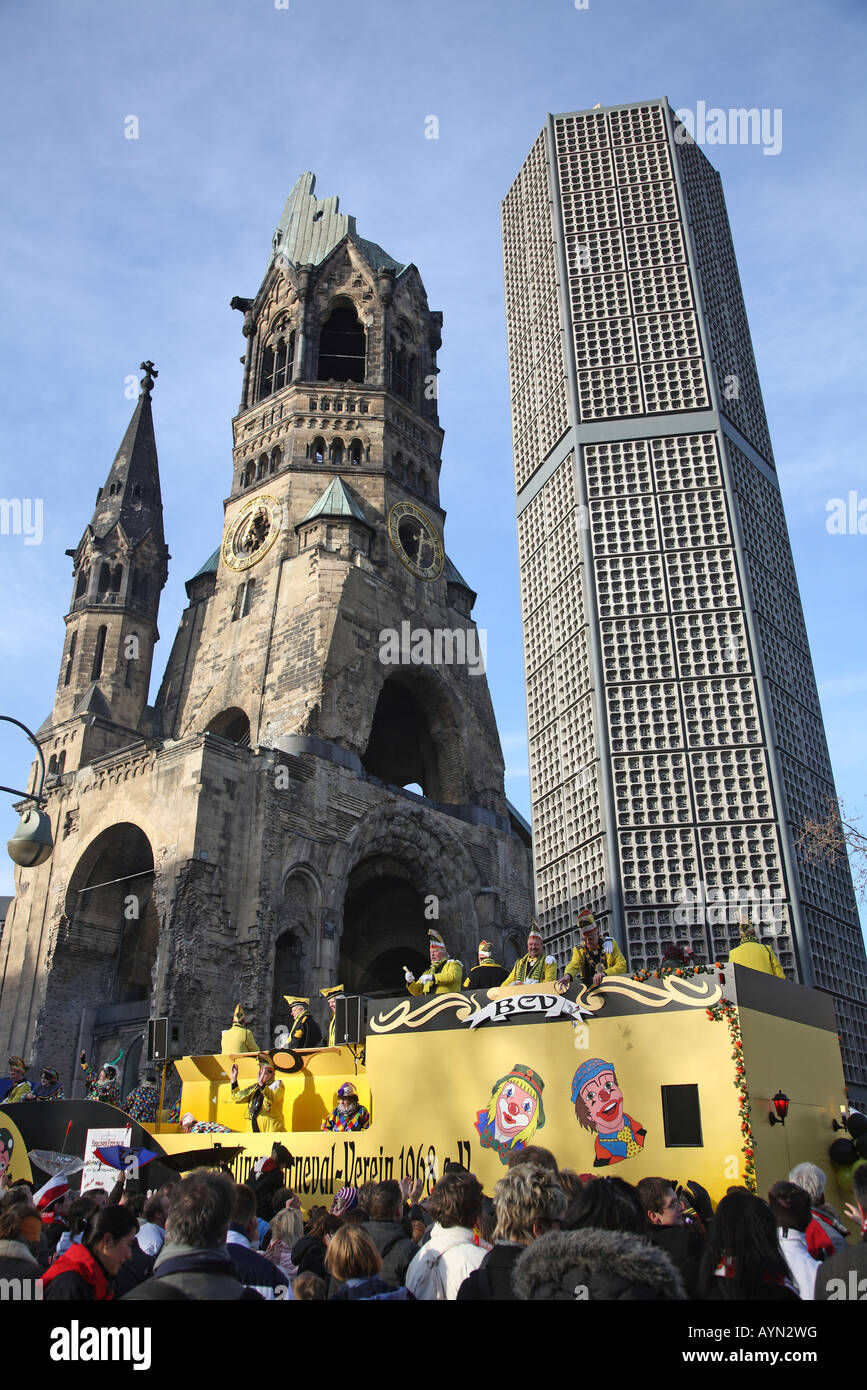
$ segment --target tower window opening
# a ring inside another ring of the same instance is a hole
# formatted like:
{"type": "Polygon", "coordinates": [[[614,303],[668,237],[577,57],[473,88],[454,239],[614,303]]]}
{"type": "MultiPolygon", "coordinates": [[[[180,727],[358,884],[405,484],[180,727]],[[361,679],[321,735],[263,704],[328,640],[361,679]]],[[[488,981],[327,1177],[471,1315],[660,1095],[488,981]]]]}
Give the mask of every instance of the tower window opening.
{"type": "Polygon", "coordinates": [[[343,465],[344,447],[342,439],[337,438],[332,441],[330,448],[330,462],[335,468],[339,468],[343,465]]]}
{"type": "Polygon", "coordinates": [[[102,562],[99,573],[98,586],[98,597],[101,598],[109,591],[111,584],[111,573],[110,568],[107,562],[102,562]]]}
{"type": "Polygon", "coordinates": [[[364,330],[352,303],[338,303],[322,326],[320,337],[317,380],[325,380],[364,382],[365,377],[366,342],[364,330]]]}
{"type": "Polygon", "coordinates": [[[107,632],[107,626],[101,625],[98,630],[94,653],[91,675],[91,680],[98,681],[102,673],[104,655],[107,632]]]}
{"type": "Polygon", "coordinates": [[[321,437],[316,437],[311,442],[309,446],[309,456],[314,462],[319,463],[324,462],[326,449],[325,440],[321,437]]]}
{"type": "Polygon", "coordinates": [[[77,633],[74,632],[71,636],[64,679],[64,685],[68,686],[71,681],[77,638],[77,633]]]}
{"type": "Polygon", "coordinates": [[[83,567],[80,571],[78,576],[75,593],[75,598],[77,599],[85,595],[88,585],[90,572],[89,569],[83,567]]]}

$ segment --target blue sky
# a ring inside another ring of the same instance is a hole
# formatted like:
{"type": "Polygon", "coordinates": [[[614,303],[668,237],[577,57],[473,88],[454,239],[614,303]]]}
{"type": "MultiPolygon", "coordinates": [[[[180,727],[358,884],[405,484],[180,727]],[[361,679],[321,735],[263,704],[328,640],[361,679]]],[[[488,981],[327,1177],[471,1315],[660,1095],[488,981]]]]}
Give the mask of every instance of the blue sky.
{"type": "MultiPolygon", "coordinates": [[[[154,0],[147,6],[118,5],[115,0],[7,0],[0,21],[4,166],[0,383],[3,416],[2,495],[44,499],[42,544],[0,534],[2,710],[37,728],[53,704],[72,572],[64,551],[79,541],[132,409],[124,381],[149,356],[160,370],[154,405],[171,567],[161,609],[154,693],[185,601],[183,584],[218,544],[231,474],[231,420],[240,396],[243,338],[229,299],[258,289],[284,199],[300,171],[315,170],[319,197],[336,192],[364,235],[420,268],[432,306],[445,314],[439,405],[446,434],[441,490],[449,554],[479,592],[475,618],[488,632],[488,672],[508,770],[507,793],[526,814],[529,804],[498,205],[548,113],[667,95],[675,107],[768,107],[782,110],[782,149],[768,158],[758,146],[719,146],[705,150],[721,171],[788,518],[838,789],[850,809],[864,808],[867,731],[867,536],[827,534],[828,499],[867,496],[864,442],[865,202],[863,156],[867,117],[863,62],[867,13],[859,0],[718,0],[712,5],[639,0],[519,0],[425,3],[414,0],[291,0],[284,11],[271,0],[154,0]],[[138,117],[139,139],[123,137],[129,115],[138,117]],[[438,117],[439,139],[424,138],[429,115],[438,117]]],[[[24,737],[0,725],[0,765],[5,783],[24,785],[30,758],[24,737]]],[[[12,892],[11,865],[2,864],[0,892],[12,892]]]]}

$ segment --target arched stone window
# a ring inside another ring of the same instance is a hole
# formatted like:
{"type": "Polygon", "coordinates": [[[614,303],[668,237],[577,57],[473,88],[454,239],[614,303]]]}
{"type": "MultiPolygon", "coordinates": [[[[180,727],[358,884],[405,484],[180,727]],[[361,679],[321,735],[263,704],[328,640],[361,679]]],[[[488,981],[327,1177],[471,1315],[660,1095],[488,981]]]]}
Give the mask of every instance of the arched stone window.
{"type": "Polygon", "coordinates": [[[71,681],[75,653],[77,641],[77,633],[73,631],[70,641],[64,678],[64,685],[68,686],[71,681]]]}
{"type": "Polygon", "coordinates": [[[268,464],[268,458],[266,454],[262,454],[259,458],[256,471],[256,481],[260,480],[265,477],[268,464]]]}
{"type": "Polygon", "coordinates": [[[366,344],[365,332],[359,320],[354,304],[347,298],[336,302],[321,328],[318,359],[317,379],[322,381],[333,380],[343,382],[363,382],[365,378],[366,344]]]}
{"type": "Polygon", "coordinates": [[[418,786],[425,797],[448,804],[462,804],[467,800],[462,743],[457,712],[443,683],[433,675],[410,676],[402,673],[387,678],[380,692],[373,718],[367,747],[361,761],[365,771],[394,786],[414,789],[418,786]]]}
{"type": "Polygon", "coordinates": [[[255,479],[255,464],[251,460],[244,469],[241,478],[241,484],[242,488],[246,488],[252,485],[255,479]]]}
{"type": "Polygon", "coordinates": [[[325,461],[326,451],[326,444],[324,438],[317,436],[310,443],[308,447],[308,455],[315,463],[321,463],[325,461]]]}
{"type": "Polygon", "coordinates": [[[343,440],[337,436],[331,443],[329,452],[331,465],[336,468],[340,468],[343,464],[344,450],[343,440]]]}
{"type": "Polygon", "coordinates": [[[356,438],[351,440],[349,446],[349,458],[352,465],[361,465],[364,460],[364,450],[361,440],[356,438]]]}
{"type": "Polygon", "coordinates": [[[275,447],[271,453],[269,464],[269,475],[278,471],[282,463],[282,452],[279,447],[275,447]]]}
{"type": "Polygon", "coordinates": [[[107,562],[103,561],[100,567],[98,583],[98,598],[102,598],[109,592],[111,585],[111,572],[110,567],[107,562]]]}
{"type": "Polygon", "coordinates": [[[287,337],[282,335],[263,349],[260,364],[258,389],[256,399],[262,399],[280,390],[292,379],[296,332],[292,330],[287,337]]]}
{"type": "Polygon", "coordinates": [[[109,1003],[124,1003],[149,999],[160,924],[153,901],[154,863],[152,850],[146,835],[133,823],[121,823],[101,833],[83,853],[71,876],[65,904],[70,929],[58,947],[59,957],[69,953],[67,968],[74,967],[77,986],[85,997],[109,1003]]]}
{"type": "Polygon", "coordinates": [[[85,596],[86,591],[89,583],[90,571],[88,567],[82,567],[79,573],[76,585],[75,594],[75,599],[85,596]]]}

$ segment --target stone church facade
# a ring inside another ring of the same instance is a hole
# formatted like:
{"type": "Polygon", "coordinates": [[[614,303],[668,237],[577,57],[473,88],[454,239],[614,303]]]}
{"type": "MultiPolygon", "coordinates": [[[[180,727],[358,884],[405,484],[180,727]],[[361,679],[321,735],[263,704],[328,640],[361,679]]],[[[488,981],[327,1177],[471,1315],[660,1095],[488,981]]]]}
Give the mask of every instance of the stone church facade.
{"type": "Polygon", "coordinates": [[[156,370],[147,362],[136,409],[73,561],[73,591],[54,707],[37,734],[49,769],[46,790],[56,849],[46,865],[16,874],[16,892],[0,948],[0,1046],[74,1077],[78,1050],[109,1060],[124,1048],[125,1084],[133,1084],[147,1018],[167,1015],[183,1020],[187,1053],[211,1052],[241,998],[261,1046],[288,1017],[284,994],[310,995],[338,980],[354,991],[402,993],[402,966],[419,967],[427,957],[427,929],[434,924],[468,967],[484,937],[510,960],[522,946],[532,908],[530,829],[505,798],[503,760],[472,613],[475,594],[444,552],[436,381],[442,316],[430,310],[419,273],[360,236],[334,198],[318,199],[310,173],[291,192],[274,237],[268,270],[255,299],[235,298],[246,342],[241,406],[234,421],[234,462],[222,543],[186,586],[188,599],[154,707],[147,706],[160,597],[168,572],[151,398],[156,370]]]}

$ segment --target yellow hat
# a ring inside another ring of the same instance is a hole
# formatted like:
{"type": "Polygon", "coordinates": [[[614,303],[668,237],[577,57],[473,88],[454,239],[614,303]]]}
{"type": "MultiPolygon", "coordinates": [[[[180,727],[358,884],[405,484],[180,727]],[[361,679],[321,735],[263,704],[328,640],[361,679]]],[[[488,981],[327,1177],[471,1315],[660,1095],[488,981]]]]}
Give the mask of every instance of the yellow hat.
{"type": "Polygon", "coordinates": [[[338,984],[338,985],[321,989],[320,992],[321,997],[329,999],[345,993],[345,988],[343,984],[338,984]]]}
{"type": "Polygon", "coordinates": [[[246,1022],[245,1013],[242,1006],[239,1002],[235,1007],[233,1015],[233,1024],[237,1025],[241,1025],[246,1022]]]}
{"type": "Polygon", "coordinates": [[[284,996],[284,999],[291,1008],[297,1005],[307,1007],[309,1004],[309,998],[294,996],[284,996]]]}

